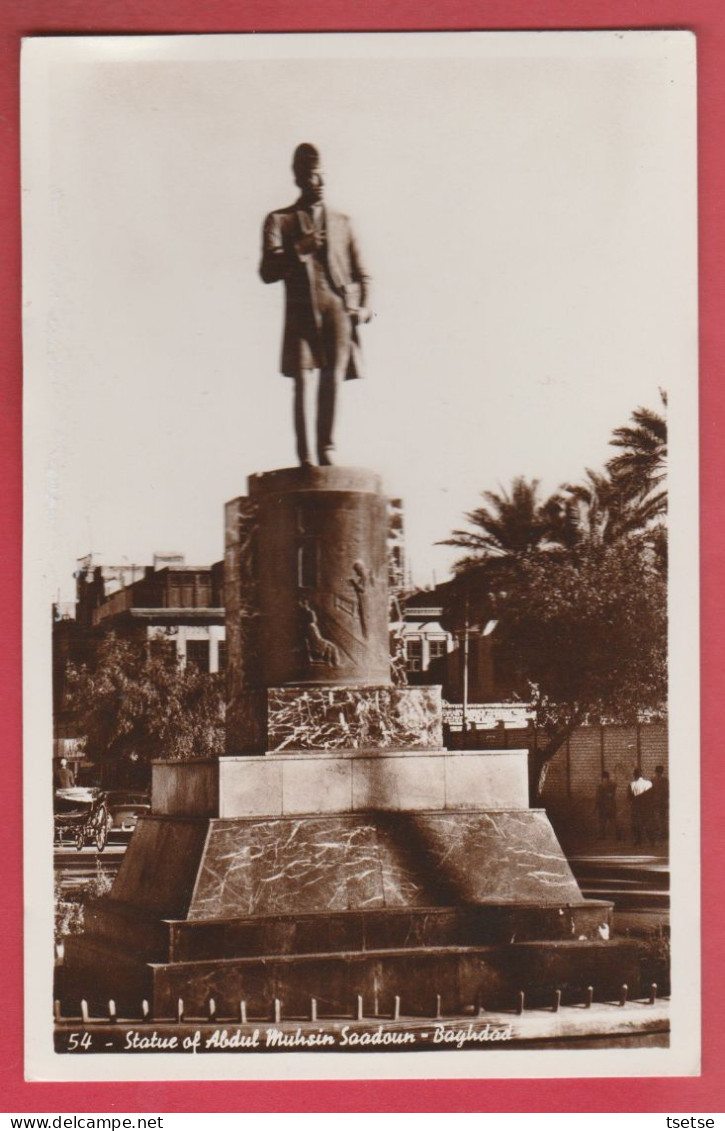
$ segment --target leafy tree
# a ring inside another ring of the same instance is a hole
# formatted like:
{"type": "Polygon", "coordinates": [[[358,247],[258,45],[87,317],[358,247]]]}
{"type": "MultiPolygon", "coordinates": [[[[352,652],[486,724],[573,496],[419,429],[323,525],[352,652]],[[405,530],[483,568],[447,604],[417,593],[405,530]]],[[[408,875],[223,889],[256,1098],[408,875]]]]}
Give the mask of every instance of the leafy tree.
{"type": "Polygon", "coordinates": [[[481,624],[490,619],[498,620],[497,655],[503,666],[520,674],[522,695],[527,687],[546,737],[536,753],[533,779],[541,790],[549,761],[569,735],[580,723],[608,718],[632,723],[642,710],[661,711],[666,700],[666,494],[663,477],[666,454],[666,424],[657,414],[639,408],[633,415],[634,426],[615,430],[612,443],[623,449],[600,473],[588,471],[582,484],[566,485],[543,503],[538,496],[538,481],[514,480],[511,492],[483,493],[488,505],[466,515],[474,530],[454,531],[447,543],[468,551],[454,566],[454,577],[448,588],[444,622],[451,631],[459,631],[464,623],[481,624]]]}
{"type": "Polygon", "coordinates": [[[180,667],[174,649],[120,638],[110,634],[100,642],[93,664],[80,666],[69,665],[67,705],[86,736],[86,749],[89,757],[100,763],[103,776],[110,767],[131,755],[146,763],[156,758],[183,760],[223,753],[224,744],[224,691],[222,677],[202,672],[192,665],[180,667]]]}
{"type": "Polygon", "coordinates": [[[641,710],[662,711],[667,692],[667,645],[666,580],[640,542],[633,539],[606,546],[594,544],[580,550],[576,557],[560,556],[547,561],[531,560],[521,564],[515,580],[497,602],[500,658],[520,671],[530,690],[537,720],[547,737],[536,752],[534,777],[540,792],[548,763],[572,731],[584,722],[610,718],[624,723],[636,721],[641,710]]]}

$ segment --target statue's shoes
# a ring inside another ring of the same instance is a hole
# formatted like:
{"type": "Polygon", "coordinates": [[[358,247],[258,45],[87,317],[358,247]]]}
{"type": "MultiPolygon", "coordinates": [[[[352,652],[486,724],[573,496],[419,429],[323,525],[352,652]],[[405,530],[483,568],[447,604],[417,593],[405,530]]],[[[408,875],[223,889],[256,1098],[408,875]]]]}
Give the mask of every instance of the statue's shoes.
{"type": "Polygon", "coordinates": [[[319,456],[319,466],[334,466],[334,461],[332,457],[333,448],[329,448],[322,451],[319,456]]]}

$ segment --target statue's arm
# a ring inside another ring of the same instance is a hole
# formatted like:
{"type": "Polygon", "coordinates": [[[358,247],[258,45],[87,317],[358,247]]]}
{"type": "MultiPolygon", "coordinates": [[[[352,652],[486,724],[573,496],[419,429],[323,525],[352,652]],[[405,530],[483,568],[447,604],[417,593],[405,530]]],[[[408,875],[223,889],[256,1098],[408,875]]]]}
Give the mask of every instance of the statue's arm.
{"type": "Polygon", "coordinates": [[[352,279],[360,286],[360,307],[369,312],[371,300],[371,278],[366,266],[354,228],[350,223],[349,228],[349,250],[352,279]]]}
{"type": "Polygon", "coordinates": [[[262,279],[265,283],[271,283],[279,281],[288,277],[294,264],[293,258],[285,248],[280,217],[275,213],[271,213],[265,220],[263,231],[262,256],[259,272],[262,279]]]}

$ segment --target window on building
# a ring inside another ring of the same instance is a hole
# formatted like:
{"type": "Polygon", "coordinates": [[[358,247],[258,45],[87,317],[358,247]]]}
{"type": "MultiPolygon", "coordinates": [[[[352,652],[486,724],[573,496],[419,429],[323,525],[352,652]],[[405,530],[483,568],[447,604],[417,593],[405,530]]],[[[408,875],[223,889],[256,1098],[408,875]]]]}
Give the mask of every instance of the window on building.
{"type": "Polygon", "coordinates": [[[226,671],[227,661],[227,648],[225,639],[218,642],[218,671],[222,672],[226,671]]]}
{"type": "Polygon", "coordinates": [[[447,655],[447,640],[443,638],[429,640],[429,655],[431,661],[444,656],[447,655]]]}
{"type": "Polygon", "coordinates": [[[208,672],[210,664],[210,652],[208,640],[188,640],[186,648],[187,665],[191,665],[196,667],[201,671],[208,672]]]}
{"type": "Polygon", "coordinates": [[[411,637],[405,640],[406,669],[410,672],[422,671],[422,638],[411,637]]]}
{"type": "Polygon", "coordinates": [[[168,606],[174,608],[193,608],[195,604],[194,599],[194,588],[193,583],[184,584],[180,582],[179,583],[168,586],[168,606]]]}

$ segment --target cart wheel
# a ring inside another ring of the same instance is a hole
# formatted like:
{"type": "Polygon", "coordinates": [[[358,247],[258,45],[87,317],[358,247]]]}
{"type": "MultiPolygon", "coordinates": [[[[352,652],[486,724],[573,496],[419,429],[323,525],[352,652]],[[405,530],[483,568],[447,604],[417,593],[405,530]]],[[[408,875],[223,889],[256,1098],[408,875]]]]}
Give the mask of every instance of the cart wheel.
{"type": "Polygon", "coordinates": [[[107,821],[104,817],[98,824],[95,831],[95,838],[97,850],[99,853],[103,852],[107,842],[108,832],[108,828],[107,821]]]}
{"type": "Polygon", "coordinates": [[[75,837],[75,846],[78,852],[83,849],[85,841],[85,831],[83,827],[82,827],[77,830],[75,837]]]}

